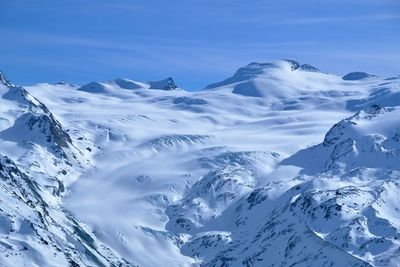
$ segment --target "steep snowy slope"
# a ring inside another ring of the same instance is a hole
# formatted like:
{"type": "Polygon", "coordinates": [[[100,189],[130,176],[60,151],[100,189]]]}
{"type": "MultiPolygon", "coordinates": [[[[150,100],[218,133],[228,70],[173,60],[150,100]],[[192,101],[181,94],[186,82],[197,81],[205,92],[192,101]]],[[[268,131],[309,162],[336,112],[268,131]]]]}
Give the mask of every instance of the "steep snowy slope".
{"type": "MultiPolygon", "coordinates": [[[[400,79],[369,77],[346,79],[325,73],[310,65],[290,60],[268,63],[252,63],[239,69],[232,77],[196,92],[179,90],[171,78],[157,82],[137,82],[127,79],[116,79],[109,82],[94,82],[79,87],[68,83],[40,84],[23,88],[13,86],[2,75],[0,115],[0,152],[15,162],[15,166],[31,180],[35,180],[46,195],[50,195],[54,202],[53,209],[79,224],[96,244],[95,254],[106,266],[112,264],[154,266],[397,266],[399,222],[396,202],[398,169],[397,158],[397,95],[400,89],[400,79]],[[109,254],[104,254],[98,247],[106,249],[109,254]]],[[[77,250],[81,265],[85,266],[89,260],[83,250],[77,250]]],[[[60,228],[70,229],[70,223],[60,224],[60,228]]],[[[78,230],[72,236],[79,240],[78,230]]]]}
{"type": "Polygon", "coordinates": [[[0,189],[1,199],[0,210],[1,234],[0,238],[1,246],[0,261],[2,266],[102,266],[117,265],[134,266],[119,257],[116,253],[97,240],[95,236],[87,230],[85,226],[68,214],[63,212],[59,198],[36,182],[34,177],[30,177],[20,171],[16,165],[8,158],[0,155],[0,170],[1,184],[0,189]]]}
{"type": "Polygon", "coordinates": [[[74,140],[69,133],[61,124],[47,107],[21,87],[16,86],[7,81],[2,74],[2,83],[0,83],[1,112],[0,137],[2,141],[1,153],[6,154],[15,161],[19,162],[23,166],[28,168],[27,171],[34,172],[39,176],[48,177],[52,177],[56,180],[68,184],[75,180],[80,168],[84,168],[89,163],[88,156],[89,148],[94,145],[80,140],[74,140]],[[57,177],[63,177],[59,180],[57,177]]]}
{"type": "Polygon", "coordinates": [[[2,266],[101,266],[118,265],[133,266],[105,245],[98,241],[94,235],[88,231],[87,227],[64,210],[62,205],[61,196],[65,191],[65,186],[82,168],[79,160],[84,154],[80,154],[79,145],[74,145],[71,138],[47,107],[29,94],[26,90],[11,83],[0,73],[1,120],[0,137],[1,142],[0,151],[0,193],[1,197],[0,206],[0,222],[1,232],[0,241],[2,254],[0,261],[2,266]],[[14,158],[19,166],[8,157],[1,155],[5,153],[14,158]]]}

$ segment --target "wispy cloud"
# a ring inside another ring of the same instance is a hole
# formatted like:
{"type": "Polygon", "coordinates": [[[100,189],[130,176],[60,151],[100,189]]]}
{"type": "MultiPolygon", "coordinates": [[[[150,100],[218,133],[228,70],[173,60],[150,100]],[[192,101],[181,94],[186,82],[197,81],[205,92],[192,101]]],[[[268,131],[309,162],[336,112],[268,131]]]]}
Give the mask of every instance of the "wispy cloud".
{"type": "Polygon", "coordinates": [[[74,35],[65,35],[50,33],[17,31],[13,30],[7,31],[3,28],[2,32],[10,37],[7,42],[3,42],[0,47],[24,46],[28,45],[49,46],[57,45],[62,46],[81,47],[114,51],[127,52],[137,52],[144,53],[153,49],[162,51],[179,52],[191,51],[195,50],[210,53],[216,53],[230,51],[237,51],[260,50],[280,48],[292,48],[294,47],[315,45],[316,43],[312,41],[304,40],[270,41],[254,41],[249,40],[245,42],[231,42],[230,40],[214,42],[199,40],[173,38],[169,38],[142,36],[137,36],[126,39],[93,37],[93,38],[74,35]]]}
{"type": "Polygon", "coordinates": [[[290,19],[286,20],[284,19],[274,22],[277,24],[309,24],[326,23],[341,22],[364,21],[377,21],[394,20],[398,20],[400,19],[400,15],[388,14],[385,14],[381,15],[360,16],[342,17],[316,17],[298,18],[290,19]]]}

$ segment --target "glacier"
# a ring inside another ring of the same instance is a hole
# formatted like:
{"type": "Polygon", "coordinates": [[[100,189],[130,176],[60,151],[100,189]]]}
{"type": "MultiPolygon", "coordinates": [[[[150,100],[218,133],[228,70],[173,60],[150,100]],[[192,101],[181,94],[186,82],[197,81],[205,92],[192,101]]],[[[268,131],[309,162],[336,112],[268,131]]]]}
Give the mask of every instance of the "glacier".
{"type": "Polygon", "coordinates": [[[170,77],[157,81],[136,81],[129,78],[119,78],[80,85],[63,82],[54,84],[44,83],[21,87],[11,82],[0,71],[0,266],[328,266],[400,266],[400,76],[386,78],[363,72],[353,72],[342,77],[296,61],[287,59],[270,62],[253,62],[238,69],[231,77],[196,91],[185,91],[170,77]]]}

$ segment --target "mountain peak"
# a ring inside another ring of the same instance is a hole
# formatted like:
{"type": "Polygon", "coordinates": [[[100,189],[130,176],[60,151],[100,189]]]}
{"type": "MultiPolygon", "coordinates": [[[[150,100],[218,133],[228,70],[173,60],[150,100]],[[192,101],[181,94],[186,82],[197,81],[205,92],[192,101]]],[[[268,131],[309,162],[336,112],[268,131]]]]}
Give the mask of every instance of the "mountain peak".
{"type": "Polygon", "coordinates": [[[59,85],[66,86],[75,87],[78,85],[64,81],[57,81],[59,82],[55,83],[55,85],[59,85]]]}
{"type": "Polygon", "coordinates": [[[321,71],[317,68],[309,64],[300,64],[297,60],[293,59],[285,59],[283,60],[287,62],[291,65],[291,69],[292,71],[296,70],[300,70],[314,72],[319,72],[321,71]]]}
{"type": "Polygon", "coordinates": [[[91,82],[79,88],[78,91],[83,91],[93,93],[111,93],[116,92],[119,88],[131,90],[140,89],[152,89],[168,91],[172,91],[179,90],[179,88],[171,77],[161,80],[157,81],[139,82],[130,79],[122,78],[117,78],[113,80],[105,82],[91,82]]]}
{"type": "Polygon", "coordinates": [[[4,84],[5,86],[10,87],[17,87],[12,83],[5,77],[4,73],[0,71],[0,82],[4,84]]]}
{"type": "Polygon", "coordinates": [[[178,88],[174,81],[171,77],[168,77],[168,78],[158,81],[149,81],[150,89],[156,89],[169,91],[172,90],[177,90],[178,88]]]}
{"type": "Polygon", "coordinates": [[[147,87],[142,83],[134,81],[130,79],[122,78],[117,78],[112,81],[120,87],[124,89],[139,89],[147,87]]]}
{"type": "Polygon", "coordinates": [[[274,71],[274,70],[291,71],[321,72],[317,68],[309,64],[301,64],[297,61],[293,59],[284,59],[279,61],[261,63],[259,62],[252,62],[245,66],[240,68],[235,72],[233,76],[222,81],[208,85],[205,89],[210,89],[227,85],[236,83],[241,82],[249,81],[274,71]]]}
{"type": "Polygon", "coordinates": [[[361,79],[376,77],[375,75],[365,72],[351,72],[342,77],[343,80],[353,81],[358,80],[363,80],[361,79]]]}
{"type": "Polygon", "coordinates": [[[287,62],[291,65],[291,69],[294,70],[295,70],[300,68],[300,64],[297,60],[293,59],[285,59],[283,60],[287,62]]]}

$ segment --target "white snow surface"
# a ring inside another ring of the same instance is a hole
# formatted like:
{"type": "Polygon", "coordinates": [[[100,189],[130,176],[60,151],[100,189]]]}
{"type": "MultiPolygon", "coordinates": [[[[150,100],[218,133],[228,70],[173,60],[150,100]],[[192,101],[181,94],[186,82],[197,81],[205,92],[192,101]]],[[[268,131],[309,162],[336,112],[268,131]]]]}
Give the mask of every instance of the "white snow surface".
{"type": "Polygon", "coordinates": [[[23,88],[12,85],[0,72],[0,173],[2,181],[0,208],[0,266],[115,266],[400,266],[400,78],[383,78],[371,75],[358,79],[344,79],[333,74],[323,73],[314,67],[291,60],[281,60],[270,63],[252,63],[239,69],[232,77],[195,92],[189,92],[177,87],[171,78],[155,82],[141,82],[120,78],[107,82],[92,82],[82,86],[65,83],[32,85],[23,88]],[[23,197],[13,200],[20,193],[23,197]]]}

